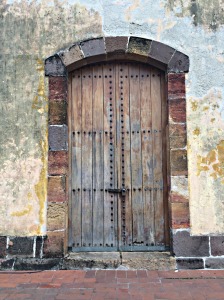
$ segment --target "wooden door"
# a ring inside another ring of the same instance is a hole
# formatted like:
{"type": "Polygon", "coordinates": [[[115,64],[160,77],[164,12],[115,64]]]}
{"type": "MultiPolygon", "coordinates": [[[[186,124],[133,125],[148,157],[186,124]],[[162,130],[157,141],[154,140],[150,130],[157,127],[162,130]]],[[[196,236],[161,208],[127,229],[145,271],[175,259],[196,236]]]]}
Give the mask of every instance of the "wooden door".
{"type": "Polygon", "coordinates": [[[69,246],[75,251],[137,251],[164,250],[168,244],[166,176],[166,148],[165,137],[167,120],[166,111],[164,72],[143,64],[127,62],[127,63],[114,62],[87,66],[72,72],[70,83],[71,117],[70,121],[71,185],[71,196],[69,226],[69,246]]]}

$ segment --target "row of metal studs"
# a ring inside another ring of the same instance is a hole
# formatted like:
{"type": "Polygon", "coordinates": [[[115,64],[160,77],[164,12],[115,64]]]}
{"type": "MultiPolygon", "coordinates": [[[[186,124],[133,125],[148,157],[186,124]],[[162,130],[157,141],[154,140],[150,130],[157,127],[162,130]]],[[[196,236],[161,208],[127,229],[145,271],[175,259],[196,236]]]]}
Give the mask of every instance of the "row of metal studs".
{"type": "MultiPolygon", "coordinates": [[[[137,77],[135,78],[142,77],[142,79],[145,75],[142,74],[141,76],[137,75],[129,75],[131,76],[126,75],[125,78],[130,78],[128,77],[132,78],[137,77]]],[[[99,75],[100,76],[95,75],[92,77],[97,78],[97,77],[99,78],[103,77],[103,76],[99,75]]],[[[85,78],[88,76],[84,75],[81,77],[85,78]]],[[[152,78],[153,77],[157,76],[154,74],[152,74],[152,78]]],[[[147,74],[146,77],[148,77],[151,75],[147,74]]],[[[79,78],[82,76],[78,75],[77,77],[79,78]]],[[[92,76],[90,75],[87,77],[91,78],[92,76]]],[[[158,74],[157,75],[159,77],[162,75],[158,74]]],[[[109,77],[110,78],[112,78],[111,74],[109,77]]],[[[76,77],[74,74],[73,78],[74,78],[76,77]]],[[[107,75],[104,76],[106,78],[107,78],[107,75]]]]}
{"type": "MultiPolygon", "coordinates": [[[[109,107],[110,105],[109,111],[109,115],[110,129],[109,133],[110,137],[110,187],[112,188],[114,185],[114,179],[113,181],[114,175],[114,152],[113,147],[114,143],[113,134],[113,96],[114,98],[113,91],[113,74],[108,76],[109,78],[109,107]]],[[[110,201],[111,205],[111,210],[110,214],[111,220],[111,236],[114,237],[114,223],[113,225],[114,219],[114,195],[112,194],[110,195],[111,199],[110,201]]],[[[111,74],[112,70],[111,66],[109,69],[109,74],[111,74]]],[[[107,78],[107,75],[105,75],[105,78],[107,78]]],[[[110,245],[113,247],[113,244],[110,245]]],[[[106,131],[105,134],[107,134],[106,131]]]]}
{"type": "MultiPolygon", "coordinates": [[[[122,156],[121,163],[121,167],[122,177],[121,175],[122,183],[122,188],[125,188],[125,169],[124,150],[124,138],[125,140],[124,133],[125,133],[124,130],[124,105],[123,82],[123,70],[121,67],[120,72],[120,85],[119,83],[120,91],[120,111],[121,131],[121,158],[122,156]]],[[[122,225],[122,233],[123,245],[127,244],[126,243],[126,214],[125,197],[122,197],[122,207],[121,211],[122,225]]],[[[127,74],[125,77],[127,78],[127,74]]]]}
{"type": "MultiPolygon", "coordinates": [[[[149,132],[147,133],[156,132],[161,132],[161,130],[156,130],[157,129],[153,130],[149,130],[135,131],[128,132],[130,131],[122,132],[122,134],[123,134],[127,133],[125,134],[133,133],[131,134],[140,133],[145,133],[149,132]]],[[[97,134],[97,133],[101,134],[104,132],[100,131],[99,132],[93,131],[89,132],[83,131],[82,133],[84,134],[89,134],[89,135],[93,134],[97,134]]],[[[81,132],[79,131],[77,131],[77,134],[80,134],[81,132]]],[[[76,133],[74,130],[73,135],[75,135],[76,133]]],[[[108,132],[106,131],[103,133],[108,134],[108,132]]],[[[121,109],[121,112],[123,112],[123,109],[121,109]]],[[[110,133],[111,135],[111,132],[110,133]]]]}

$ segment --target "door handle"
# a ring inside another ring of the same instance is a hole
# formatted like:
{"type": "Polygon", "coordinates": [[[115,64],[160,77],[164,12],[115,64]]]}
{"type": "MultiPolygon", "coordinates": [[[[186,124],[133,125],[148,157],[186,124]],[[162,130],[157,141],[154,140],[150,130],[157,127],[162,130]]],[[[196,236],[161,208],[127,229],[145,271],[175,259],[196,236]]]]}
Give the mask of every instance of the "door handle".
{"type": "Polygon", "coordinates": [[[121,193],[121,197],[122,195],[124,197],[126,194],[126,189],[124,188],[120,189],[108,189],[108,192],[111,193],[121,193]]]}

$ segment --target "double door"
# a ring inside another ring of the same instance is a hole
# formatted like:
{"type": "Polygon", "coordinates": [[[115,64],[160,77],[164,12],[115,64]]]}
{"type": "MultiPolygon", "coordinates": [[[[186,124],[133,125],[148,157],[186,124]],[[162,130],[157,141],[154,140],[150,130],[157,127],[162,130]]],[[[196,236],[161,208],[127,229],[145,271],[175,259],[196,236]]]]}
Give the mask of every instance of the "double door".
{"type": "Polygon", "coordinates": [[[168,242],[167,234],[166,163],[166,145],[165,140],[166,122],[166,104],[164,94],[165,87],[164,72],[143,64],[129,62],[125,63],[113,62],[88,66],[76,70],[71,74],[70,83],[70,121],[71,191],[69,226],[69,246],[75,251],[139,251],[164,250],[168,242]]]}

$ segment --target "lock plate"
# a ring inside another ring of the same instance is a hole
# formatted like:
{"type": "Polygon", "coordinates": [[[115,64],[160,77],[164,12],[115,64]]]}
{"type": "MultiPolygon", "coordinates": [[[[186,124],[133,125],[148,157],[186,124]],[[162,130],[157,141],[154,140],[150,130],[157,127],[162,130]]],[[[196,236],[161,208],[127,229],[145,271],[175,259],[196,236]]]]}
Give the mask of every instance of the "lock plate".
{"type": "Polygon", "coordinates": [[[108,189],[108,192],[111,193],[121,193],[121,197],[122,195],[124,197],[126,194],[126,189],[124,188],[120,189],[108,189]]]}

